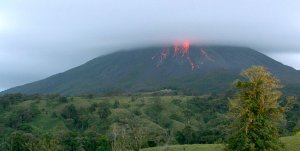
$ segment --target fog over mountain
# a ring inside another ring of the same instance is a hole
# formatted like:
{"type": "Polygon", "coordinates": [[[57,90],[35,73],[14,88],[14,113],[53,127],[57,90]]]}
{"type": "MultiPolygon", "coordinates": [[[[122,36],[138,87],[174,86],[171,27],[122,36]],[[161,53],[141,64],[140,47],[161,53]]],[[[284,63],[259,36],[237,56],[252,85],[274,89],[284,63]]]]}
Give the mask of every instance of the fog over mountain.
{"type": "Polygon", "coordinates": [[[290,67],[284,65],[252,49],[240,47],[216,46],[192,46],[187,42],[169,47],[156,47],[140,48],[127,51],[116,52],[105,56],[98,57],[82,65],[67,71],[54,75],[42,80],[16,87],[7,90],[0,93],[5,94],[9,93],[40,94],[51,94],[72,95],[77,96],[89,94],[99,95],[120,94],[127,94],[158,91],[164,89],[170,89],[175,90],[180,93],[198,95],[210,93],[221,93],[227,90],[231,90],[233,85],[233,81],[239,78],[240,71],[255,65],[265,66],[272,72],[274,76],[278,77],[285,86],[284,91],[289,94],[298,94],[300,87],[300,72],[290,67]]]}
{"type": "Polygon", "coordinates": [[[15,86],[38,80],[74,67],[100,55],[111,53],[115,51],[140,47],[172,44],[179,41],[188,41],[192,44],[209,45],[215,44],[220,45],[233,45],[253,48],[287,65],[300,69],[300,2],[292,0],[283,1],[279,0],[247,0],[243,1],[235,0],[185,0],[145,1],[135,0],[119,1],[103,0],[99,1],[67,0],[63,1],[59,0],[44,1],[36,0],[2,0],[0,4],[0,91],[15,86]]]}

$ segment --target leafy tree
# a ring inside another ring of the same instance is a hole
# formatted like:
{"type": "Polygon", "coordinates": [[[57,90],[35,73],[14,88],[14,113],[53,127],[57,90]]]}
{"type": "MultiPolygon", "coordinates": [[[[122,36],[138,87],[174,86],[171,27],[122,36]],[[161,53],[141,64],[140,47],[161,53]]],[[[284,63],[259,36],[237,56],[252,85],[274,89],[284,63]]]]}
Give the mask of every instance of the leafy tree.
{"type": "Polygon", "coordinates": [[[87,116],[82,115],[77,118],[73,120],[73,128],[76,128],[78,130],[84,130],[88,128],[89,124],[89,117],[87,116]]]}
{"type": "Polygon", "coordinates": [[[148,135],[148,131],[146,127],[145,128],[146,123],[139,117],[134,116],[130,116],[128,117],[122,121],[121,134],[123,134],[125,139],[126,144],[128,144],[128,147],[134,151],[139,151],[144,143],[146,143],[146,140],[148,135]]]}
{"type": "Polygon", "coordinates": [[[79,110],[77,110],[73,104],[65,106],[63,110],[62,111],[61,116],[65,119],[66,125],[68,128],[73,129],[80,130],[84,130],[88,128],[89,124],[89,116],[80,112],[78,112],[81,111],[83,112],[83,109],[79,110]]]}
{"type": "Polygon", "coordinates": [[[11,150],[22,151],[27,151],[26,147],[25,146],[25,142],[26,142],[22,132],[17,131],[12,133],[11,133],[9,137],[8,136],[8,140],[7,143],[8,141],[7,147],[8,145],[7,149],[11,150]]]}
{"type": "Polygon", "coordinates": [[[82,136],[83,147],[85,151],[108,151],[109,149],[109,143],[107,137],[96,132],[89,132],[86,134],[83,135],[85,136],[82,136]]]}
{"type": "Polygon", "coordinates": [[[184,124],[189,125],[190,123],[191,117],[193,116],[193,112],[192,111],[188,109],[184,109],[182,112],[186,120],[186,123],[184,124]]]}
{"type": "Polygon", "coordinates": [[[31,133],[27,133],[20,131],[16,131],[11,133],[10,133],[4,142],[2,142],[0,149],[6,151],[35,151],[39,150],[38,141],[37,137],[31,133]]]}
{"type": "Polygon", "coordinates": [[[114,151],[125,150],[128,144],[127,143],[125,126],[121,125],[113,124],[115,125],[112,125],[110,132],[110,137],[111,151],[114,151]]]}
{"type": "Polygon", "coordinates": [[[66,119],[72,118],[73,119],[77,119],[78,117],[78,112],[73,104],[65,106],[63,110],[62,111],[61,116],[66,119]]]}
{"type": "Polygon", "coordinates": [[[110,107],[108,103],[100,103],[99,106],[98,110],[98,114],[100,118],[101,119],[105,119],[111,114],[110,107]]]}
{"type": "Polygon", "coordinates": [[[284,101],[285,104],[283,105],[287,105],[289,106],[287,111],[286,112],[286,125],[283,125],[286,127],[282,127],[288,131],[288,134],[286,135],[290,135],[292,134],[296,131],[300,129],[300,121],[299,116],[300,118],[300,111],[299,113],[300,107],[300,103],[299,99],[298,102],[296,97],[287,97],[284,101]],[[289,105],[288,104],[289,102],[293,102],[289,105]]]}
{"type": "Polygon", "coordinates": [[[58,99],[59,102],[63,103],[67,103],[68,101],[67,97],[62,96],[61,95],[58,99]]]}
{"type": "Polygon", "coordinates": [[[96,151],[109,151],[109,144],[108,139],[104,136],[103,135],[99,137],[97,142],[98,142],[97,148],[96,151]]]}
{"type": "Polygon", "coordinates": [[[119,108],[120,104],[119,100],[115,100],[114,105],[113,103],[113,107],[114,109],[119,108]]]}
{"type": "Polygon", "coordinates": [[[177,131],[175,135],[175,137],[176,141],[180,144],[184,144],[186,141],[185,142],[185,137],[183,133],[181,131],[177,131]]]}
{"type": "Polygon", "coordinates": [[[40,151],[55,151],[63,149],[61,147],[63,146],[59,145],[59,141],[50,133],[46,133],[46,134],[41,135],[38,141],[39,141],[38,144],[39,148],[37,149],[40,151]]]}
{"type": "Polygon", "coordinates": [[[283,117],[284,109],[279,106],[279,98],[281,97],[281,93],[278,89],[282,87],[279,80],[273,76],[271,74],[265,67],[259,66],[253,66],[241,72],[241,74],[246,80],[243,81],[239,80],[235,83],[238,90],[236,99],[231,101],[231,112],[234,117],[235,121],[233,128],[233,133],[229,140],[228,147],[229,150],[238,151],[272,151],[279,150],[281,146],[279,138],[278,131],[275,124],[279,119],[283,117]]]}
{"type": "Polygon", "coordinates": [[[25,108],[21,108],[11,114],[6,121],[6,125],[7,125],[12,128],[17,128],[24,123],[32,121],[34,117],[41,113],[39,111],[36,107],[32,106],[31,107],[25,108]]]}
{"type": "Polygon", "coordinates": [[[79,133],[71,132],[62,132],[62,134],[60,134],[59,139],[60,144],[62,145],[64,150],[73,151],[77,151],[81,150],[81,149],[83,142],[81,138],[78,134],[79,133]]]}
{"type": "Polygon", "coordinates": [[[152,102],[146,110],[145,112],[150,118],[154,120],[154,122],[159,123],[161,123],[162,120],[160,119],[162,118],[161,113],[163,110],[164,105],[163,105],[160,97],[155,97],[151,99],[152,102]]]}
{"type": "Polygon", "coordinates": [[[91,113],[95,112],[98,105],[96,104],[98,103],[93,103],[88,107],[88,111],[91,113]]]}
{"type": "Polygon", "coordinates": [[[196,138],[195,133],[191,126],[190,125],[186,125],[182,130],[183,131],[177,131],[176,135],[175,136],[176,139],[179,144],[191,144],[195,142],[194,138],[195,139],[196,138]]]}

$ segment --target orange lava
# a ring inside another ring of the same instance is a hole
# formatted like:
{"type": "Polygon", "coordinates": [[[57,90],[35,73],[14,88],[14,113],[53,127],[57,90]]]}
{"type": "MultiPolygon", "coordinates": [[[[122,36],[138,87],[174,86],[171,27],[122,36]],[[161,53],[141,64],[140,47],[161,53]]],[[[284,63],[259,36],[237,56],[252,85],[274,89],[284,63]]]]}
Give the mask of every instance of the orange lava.
{"type": "MultiPolygon", "coordinates": [[[[198,58],[202,58],[204,57],[205,60],[204,60],[196,61],[193,60],[190,54],[190,44],[187,40],[179,45],[178,43],[175,43],[173,47],[173,52],[168,48],[163,49],[160,55],[160,60],[158,65],[156,66],[158,67],[162,64],[164,60],[165,60],[170,56],[176,57],[176,60],[180,58],[177,57],[181,57],[182,59],[180,60],[178,60],[181,65],[182,60],[183,59],[184,59],[187,60],[191,67],[192,71],[193,71],[197,68],[195,67],[199,68],[200,65],[204,65],[206,60],[211,61],[214,61],[205,50],[204,48],[201,48],[200,51],[198,58]],[[203,57],[201,57],[202,55],[203,57]],[[196,63],[197,62],[199,63],[196,63]]],[[[152,57],[152,61],[154,58],[156,57],[152,57]]]]}

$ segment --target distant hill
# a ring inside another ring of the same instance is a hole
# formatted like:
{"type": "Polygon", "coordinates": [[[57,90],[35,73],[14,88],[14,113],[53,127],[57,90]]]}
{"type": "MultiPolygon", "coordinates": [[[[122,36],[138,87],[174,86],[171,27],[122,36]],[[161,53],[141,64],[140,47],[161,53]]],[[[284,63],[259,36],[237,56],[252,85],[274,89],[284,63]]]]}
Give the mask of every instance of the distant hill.
{"type": "Polygon", "coordinates": [[[56,93],[66,95],[100,94],[113,93],[129,93],[158,90],[166,88],[181,91],[192,94],[201,94],[211,92],[225,92],[232,86],[232,82],[239,77],[240,71],[253,65],[262,65],[268,67],[273,74],[283,81],[287,92],[295,93],[299,90],[300,82],[300,72],[250,48],[222,46],[204,46],[206,47],[184,45],[166,48],[158,47],[152,47],[118,52],[96,58],[82,65],[62,73],[57,74],[45,79],[35,82],[12,88],[1,93],[14,93],[18,92],[25,93],[44,93],[42,94],[56,93]]]}

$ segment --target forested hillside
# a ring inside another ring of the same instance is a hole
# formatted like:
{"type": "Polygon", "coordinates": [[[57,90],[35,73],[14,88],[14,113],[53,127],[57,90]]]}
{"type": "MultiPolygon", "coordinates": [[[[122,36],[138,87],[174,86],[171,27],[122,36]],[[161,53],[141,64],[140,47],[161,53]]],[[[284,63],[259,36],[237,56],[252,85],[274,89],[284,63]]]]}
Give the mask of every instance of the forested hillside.
{"type": "MultiPolygon", "coordinates": [[[[92,95],[77,97],[65,97],[57,95],[31,95],[13,94],[1,96],[0,101],[0,123],[1,151],[10,148],[27,148],[23,150],[29,150],[33,148],[38,148],[46,150],[80,150],[80,148],[87,150],[105,149],[108,147],[121,147],[132,148],[136,145],[140,145],[144,148],[159,146],[163,146],[169,144],[201,144],[222,143],[226,138],[228,125],[231,120],[227,117],[228,107],[228,98],[232,97],[231,92],[226,95],[218,95],[214,94],[199,96],[174,96],[169,94],[165,96],[165,91],[160,91],[160,93],[146,93],[130,96],[111,96],[95,97],[92,95]],[[135,137],[139,137],[138,144],[130,144],[135,137]]],[[[299,100],[297,104],[293,105],[286,114],[287,119],[277,124],[279,125],[281,136],[294,134],[300,127],[300,123],[299,100]]],[[[282,99],[282,105],[286,101],[282,99]]]]}

